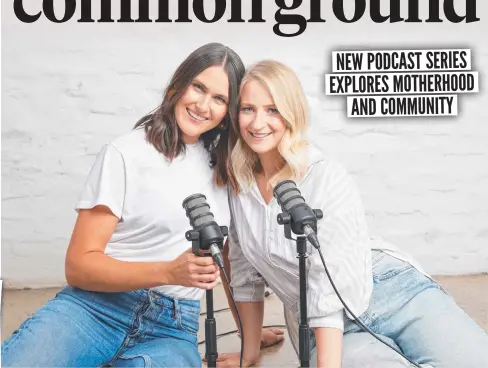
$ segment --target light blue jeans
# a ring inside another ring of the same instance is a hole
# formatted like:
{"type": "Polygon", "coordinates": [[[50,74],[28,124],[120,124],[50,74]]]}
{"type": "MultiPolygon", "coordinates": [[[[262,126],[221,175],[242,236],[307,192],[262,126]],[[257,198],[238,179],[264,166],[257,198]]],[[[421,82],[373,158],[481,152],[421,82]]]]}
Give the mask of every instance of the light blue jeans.
{"type": "MultiPolygon", "coordinates": [[[[360,318],[370,329],[422,367],[447,368],[477,368],[488,367],[488,336],[454,301],[439,285],[414,268],[409,264],[380,251],[373,251],[373,271],[374,287],[369,308],[360,318]]],[[[394,351],[377,340],[353,321],[345,318],[342,368],[402,368],[415,367],[394,351]]],[[[312,332],[311,344],[312,348],[310,364],[316,366],[315,340],[312,332]]]]}
{"type": "Polygon", "coordinates": [[[90,292],[74,288],[68,286],[61,290],[58,294],[24,322],[14,334],[2,344],[2,366],[7,367],[11,366],[34,367],[98,367],[105,366],[120,367],[202,367],[197,345],[197,335],[199,324],[200,300],[177,300],[150,290],[142,290],[120,293],[106,293],[90,292]]]}

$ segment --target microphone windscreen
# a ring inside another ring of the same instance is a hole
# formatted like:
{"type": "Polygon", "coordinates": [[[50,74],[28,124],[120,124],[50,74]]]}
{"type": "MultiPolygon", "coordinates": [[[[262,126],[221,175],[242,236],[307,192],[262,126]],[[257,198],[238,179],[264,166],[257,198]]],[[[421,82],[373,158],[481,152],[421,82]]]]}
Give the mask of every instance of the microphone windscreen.
{"type": "Polygon", "coordinates": [[[289,180],[285,180],[276,185],[273,191],[275,197],[283,210],[288,212],[294,207],[299,204],[305,203],[304,199],[296,186],[295,182],[289,180]]]}
{"type": "Polygon", "coordinates": [[[214,221],[214,216],[210,211],[210,207],[206,201],[206,197],[202,194],[195,194],[188,197],[183,201],[183,208],[185,209],[187,217],[189,218],[191,226],[196,227],[200,227],[201,225],[209,223],[214,221]]]}

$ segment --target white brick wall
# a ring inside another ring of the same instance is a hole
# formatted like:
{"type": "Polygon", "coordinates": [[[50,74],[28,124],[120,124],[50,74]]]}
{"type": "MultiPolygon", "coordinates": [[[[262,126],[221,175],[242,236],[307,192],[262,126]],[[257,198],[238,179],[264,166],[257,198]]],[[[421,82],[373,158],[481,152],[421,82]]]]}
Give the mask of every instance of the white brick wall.
{"type": "MultiPolygon", "coordinates": [[[[288,64],[297,71],[307,93],[312,111],[312,135],[314,140],[344,163],[355,176],[363,196],[372,234],[388,238],[416,256],[429,272],[437,275],[488,272],[488,95],[483,85],[488,66],[488,8],[485,1],[478,1],[478,12],[481,22],[470,24],[373,24],[367,15],[356,24],[343,24],[336,20],[331,11],[330,1],[324,2],[322,11],[326,24],[309,24],[305,33],[297,38],[280,38],[272,33],[276,7],[273,2],[266,2],[264,17],[269,21],[264,24],[229,24],[223,21],[207,25],[196,20],[190,24],[78,24],[75,20],[62,24],[53,24],[43,17],[34,24],[22,24],[13,13],[11,1],[2,1],[2,275],[7,288],[56,286],[64,284],[64,256],[75,219],[74,204],[97,152],[105,142],[130,130],[137,119],[159,103],[161,93],[172,72],[188,53],[203,43],[218,41],[233,47],[247,64],[263,58],[274,58],[288,64]],[[460,96],[458,118],[351,120],[345,117],[345,97],[328,98],[324,96],[323,74],[331,71],[330,52],[339,49],[408,49],[406,48],[472,48],[474,70],[480,71],[480,94],[460,96]]],[[[28,1],[28,10],[33,12],[37,4],[28,1]]],[[[303,14],[308,15],[308,1],[304,1],[303,14]]],[[[248,20],[250,12],[246,8],[242,16],[248,20]]]]}

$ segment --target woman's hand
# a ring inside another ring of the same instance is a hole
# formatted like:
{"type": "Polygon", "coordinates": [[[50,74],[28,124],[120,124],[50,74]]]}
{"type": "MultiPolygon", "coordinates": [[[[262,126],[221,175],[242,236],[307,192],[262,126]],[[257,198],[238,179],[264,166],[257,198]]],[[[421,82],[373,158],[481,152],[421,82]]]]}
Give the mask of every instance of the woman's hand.
{"type": "MultiPolygon", "coordinates": [[[[263,349],[274,345],[284,340],[284,332],[283,330],[278,328],[272,327],[265,328],[263,327],[261,334],[260,349],[263,349]]],[[[240,337],[240,333],[238,331],[237,335],[240,337]]]]}
{"type": "Polygon", "coordinates": [[[196,287],[207,290],[212,289],[217,286],[220,273],[218,266],[214,262],[212,257],[203,257],[194,255],[190,249],[174,260],[170,262],[170,268],[168,274],[168,284],[173,285],[178,285],[190,287],[196,287]]]}
{"type": "Polygon", "coordinates": [[[260,347],[261,349],[275,345],[284,340],[284,331],[281,329],[273,327],[267,327],[269,328],[264,328],[262,329],[261,338],[261,343],[260,347]]]}
{"type": "Polygon", "coordinates": [[[81,209],[79,213],[66,255],[65,273],[67,281],[70,286],[92,291],[109,292],[120,292],[136,290],[164,285],[178,285],[211,289],[216,286],[219,273],[218,268],[211,257],[199,257],[192,254],[190,250],[182,254],[176,259],[172,261],[144,262],[120,261],[105,254],[106,247],[119,221],[118,217],[114,215],[108,207],[99,205],[91,209],[81,209]]]}

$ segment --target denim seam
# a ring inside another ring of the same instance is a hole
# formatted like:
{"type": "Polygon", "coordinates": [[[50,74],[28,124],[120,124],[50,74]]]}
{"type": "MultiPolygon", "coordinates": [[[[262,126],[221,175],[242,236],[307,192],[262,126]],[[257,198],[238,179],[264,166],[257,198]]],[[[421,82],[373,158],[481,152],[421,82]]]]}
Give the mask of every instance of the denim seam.
{"type": "MultiPolygon", "coordinates": [[[[193,337],[195,337],[198,335],[198,331],[196,332],[194,332],[184,326],[182,322],[181,315],[181,308],[179,304],[174,304],[177,309],[175,312],[177,317],[178,327],[181,331],[185,332],[193,337]]],[[[176,303],[176,299],[175,298],[175,303],[176,303]]],[[[197,319],[198,321],[198,316],[197,319]]]]}
{"type": "MultiPolygon", "coordinates": [[[[357,317],[361,322],[369,328],[371,329],[376,319],[377,318],[367,311],[364,312],[364,313],[357,317]]],[[[366,332],[363,328],[357,321],[356,319],[351,319],[351,321],[358,330],[359,331],[355,331],[354,328],[350,331],[344,331],[346,335],[347,334],[354,333],[363,331],[366,332]]]]}
{"type": "Polygon", "coordinates": [[[177,299],[175,299],[175,314],[177,322],[178,327],[180,330],[189,334],[192,336],[197,336],[198,332],[198,331],[195,333],[191,331],[184,326],[182,322],[181,312],[181,308],[179,302],[178,304],[177,299]]]}
{"type": "Polygon", "coordinates": [[[397,269],[394,269],[382,274],[376,275],[373,274],[373,279],[377,281],[383,281],[390,278],[400,274],[412,268],[414,268],[411,264],[407,263],[406,265],[401,268],[397,269]]]}
{"type": "Polygon", "coordinates": [[[28,327],[32,320],[35,314],[34,312],[33,314],[26,319],[16,330],[8,340],[6,344],[3,345],[3,348],[5,351],[9,349],[10,345],[20,337],[20,332],[24,330],[28,327]]]}
{"type": "Polygon", "coordinates": [[[132,355],[128,356],[120,355],[119,359],[128,360],[141,357],[144,361],[144,367],[147,368],[151,368],[151,360],[149,356],[145,354],[138,354],[140,355],[135,354],[137,355],[132,355]]]}
{"type": "Polygon", "coordinates": [[[180,328],[178,329],[182,329],[182,326],[181,315],[178,301],[179,300],[175,298],[174,300],[173,313],[173,319],[177,321],[177,326],[180,328]]]}
{"type": "Polygon", "coordinates": [[[449,297],[453,300],[455,301],[454,297],[444,288],[441,284],[431,277],[425,274],[424,275],[425,277],[434,283],[437,287],[438,288],[442,291],[449,297]]]}
{"type": "Polygon", "coordinates": [[[123,349],[125,349],[131,339],[132,333],[132,331],[138,319],[139,315],[144,307],[146,302],[147,302],[145,298],[140,302],[138,307],[134,309],[131,319],[129,330],[126,334],[126,336],[119,348],[110,362],[109,365],[111,365],[119,358],[122,353],[123,349]]]}

